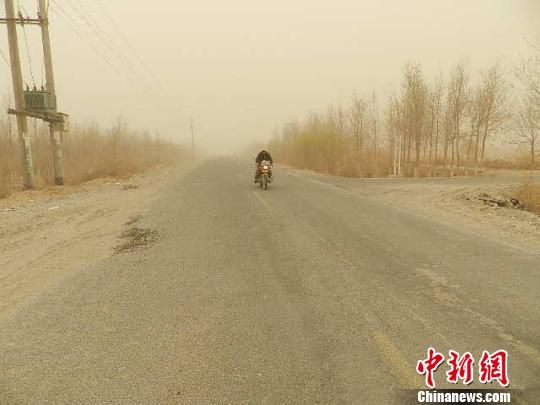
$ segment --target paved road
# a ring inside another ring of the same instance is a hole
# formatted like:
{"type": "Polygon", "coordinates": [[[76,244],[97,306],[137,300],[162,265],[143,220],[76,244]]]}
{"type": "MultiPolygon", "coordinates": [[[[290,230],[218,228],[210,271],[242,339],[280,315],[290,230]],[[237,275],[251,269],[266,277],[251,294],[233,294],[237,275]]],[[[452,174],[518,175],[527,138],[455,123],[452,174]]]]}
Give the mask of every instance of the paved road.
{"type": "MultiPolygon", "coordinates": [[[[294,403],[381,404],[396,402],[399,388],[419,386],[414,367],[430,345],[445,353],[450,349],[480,355],[482,350],[508,349],[510,359],[509,372],[512,388],[525,388],[531,404],[540,399],[540,256],[522,251],[354,195],[345,188],[317,182],[293,172],[277,171],[271,190],[263,191],[250,184],[252,168],[248,163],[222,158],[198,166],[161,194],[139,225],[159,231],[160,240],[148,249],[112,257],[93,266],[81,269],[0,324],[0,404],[202,404],[217,403],[290,404],[294,403]]],[[[435,374],[442,385],[444,370],[435,374]]]]}

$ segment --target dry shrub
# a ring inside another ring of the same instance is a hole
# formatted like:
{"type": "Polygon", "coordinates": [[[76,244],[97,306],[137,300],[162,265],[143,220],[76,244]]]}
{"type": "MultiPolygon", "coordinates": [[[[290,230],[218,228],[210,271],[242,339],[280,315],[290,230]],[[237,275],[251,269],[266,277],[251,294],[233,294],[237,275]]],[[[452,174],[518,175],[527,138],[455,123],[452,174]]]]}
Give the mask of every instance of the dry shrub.
{"type": "MultiPolygon", "coordinates": [[[[182,159],[183,151],[180,146],[143,133],[128,130],[126,126],[120,122],[111,129],[102,129],[96,125],[90,125],[82,127],[76,127],[70,132],[63,135],[64,168],[67,184],[75,184],[101,177],[125,178],[158,165],[172,165],[182,159]]],[[[0,198],[6,197],[10,192],[21,188],[23,177],[19,145],[15,135],[6,129],[6,122],[2,128],[0,123],[0,198]]],[[[35,167],[36,183],[38,187],[52,184],[54,178],[51,147],[48,130],[45,126],[35,127],[29,122],[30,131],[33,136],[33,152],[35,167]]]]}
{"type": "Polygon", "coordinates": [[[0,181],[0,199],[5,198],[9,196],[10,192],[6,184],[2,181],[0,181]]]}
{"type": "Polygon", "coordinates": [[[517,197],[527,210],[540,214],[540,184],[534,184],[530,183],[526,184],[518,190],[517,197]]]}
{"type": "Polygon", "coordinates": [[[532,166],[530,161],[527,157],[519,156],[515,158],[507,160],[500,159],[484,161],[483,165],[485,168],[494,169],[521,170],[526,170],[531,169],[540,168],[538,164],[532,166]]]}
{"type": "Polygon", "coordinates": [[[90,128],[84,130],[77,134],[67,136],[64,143],[65,163],[65,170],[69,175],[68,182],[77,183],[100,177],[112,177],[125,178],[154,166],[163,164],[167,165],[174,164],[180,158],[180,148],[167,142],[160,141],[147,135],[132,135],[121,129],[115,128],[106,135],[101,134],[98,130],[90,128]]]}
{"type": "Polygon", "coordinates": [[[322,173],[347,177],[374,177],[387,176],[391,170],[391,159],[389,154],[381,148],[375,158],[372,152],[367,150],[356,153],[354,140],[349,137],[337,135],[335,128],[322,127],[313,129],[308,127],[282,137],[273,139],[268,146],[276,161],[296,168],[307,169],[322,173]]]}
{"type": "Polygon", "coordinates": [[[22,183],[22,173],[19,155],[20,150],[16,141],[13,137],[9,136],[9,132],[4,132],[5,126],[0,129],[0,198],[5,198],[14,190],[13,183],[19,181],[22,183]]]}

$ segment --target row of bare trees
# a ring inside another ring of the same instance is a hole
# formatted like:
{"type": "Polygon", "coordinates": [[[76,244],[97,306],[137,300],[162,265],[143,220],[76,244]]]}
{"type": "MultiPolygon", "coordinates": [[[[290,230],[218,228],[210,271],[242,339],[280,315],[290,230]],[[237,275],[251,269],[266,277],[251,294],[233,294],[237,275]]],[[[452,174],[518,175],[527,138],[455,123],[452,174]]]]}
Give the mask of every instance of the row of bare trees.
{"type": "Polygon", "coordinates": [[[390,144],[394,157],[393,174],[412,174],[417,176],[422,166],[432,176],[440,166],[451,175],[455,172],[472,170],[477,171],[480,163],[484,160],[488,138],[498,131],[502,131],[511,118],[508,107],[509,87],[503,76],[500,65],[496,64],[481,74],[481,79],[477,85],[470,85],[470,78],[464,63],[460,63],[453,68],[446,82],[439,76],[432,85],[425,82],[420,65],[411,63],[404,67],[401,93],[393,98],[387,108],[387,124],[389,128],[390,144]]]}
{"type": "MultiPolygon", "coordinates": [[[[109,128],[102,128],[96,124],[76,125],[71,132],[65,134],[63,143],[64,161],[68,184],[75,184],[101,177],[127,177],[158,165],[171,165],[187,157],[186,149],[160,138],[158,134],[154,135],[130,129],[121,119],[116,124],[109,128]]],[[[19,143],[13,130],[9,117],[5,120],[0,120],[0,199],[19,189],[23,174],[19,156],[19,143]]],[[[48,136],[48,128],[37,123],[31,132],[33,147],[36,179],[39,186],[49,185],[54,178],[51,148],[48,136]]]]}
{"type": "Polygon", "coordinates": [[[540,141],[540,45],[533,45],[536,52],[533,56],[523,62],[517,74],[519,81],[523,88],[523,92],[518,103],[518,112],[515,119],[518,136],[517,143],[527,145],[529,152],[531,165],[535,166],[537,162],[538,144],[540,141]]]}
{"type": "Polygon", "coordinates": [[[431,82],[426,81],[420,63],[409,63],[404,66],[401,87],[381,106],[376,92],[364,96],[354,95],[349,106],[330,107],[324,114],[312,114],[302,122],[292,122],[285,126],[280,136],[274,137],[269,146],[282,160],[289,164],[328,173],[348,176],[403,175],[407,176],[472,174],[477,172],[485,160],[490,138],[500,134],[528,148],[531,168],[536,166],[536,146],[539,132],[540,62],[538,56],[523,63],[516,75],[521,85],[513,91],[513,75],[505,75],[499,62],[480,73],[479,79],[473,82],[465,62],[455,65],[446,78],[441,75],[431,82]]]}

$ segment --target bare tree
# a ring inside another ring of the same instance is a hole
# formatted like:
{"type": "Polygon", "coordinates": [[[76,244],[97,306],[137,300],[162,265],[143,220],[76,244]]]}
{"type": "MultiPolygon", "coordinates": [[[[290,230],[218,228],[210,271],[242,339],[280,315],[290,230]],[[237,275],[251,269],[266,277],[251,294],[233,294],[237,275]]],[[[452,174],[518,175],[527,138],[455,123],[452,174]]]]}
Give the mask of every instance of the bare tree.
{"type": "Polygon", "coordinates": [[[468,75],[466,71],[465,64],[462,62],[456,66],[450,77],[448,87],[448,102],[449,114],[452,126],[451,127],[453,133],[452,154],[452,163],[455,163],[456,168],[459,169],[460,163],[460,141],[462,134],[461,128],[466,107],[468,102],[467,97],[468,75]]]}
{"type": "Polygon", "coordinates": [[[372,144],[372,158],[375,163],[377,162],[378,154],[378,136],[379,114],[379,109],[376,94],[374,90],[369,101],[369,107],[371,124],[372,144]]]}
{"type": "MultiPolygon", "coordinates": [[[[508,87],[504,79],[502,70],[499,63],[495,63],[488,71],[482,73],[481,96],[482,108],[483,112],[481,124],[482,128],[481,155],[482,162],[485,156],[486,141],[491,134],[501,128],[510,117],[510,115],[507,107],[508,87]]],[[[475,168],[477,165],[477,160],[475,160],[475,168]]]]}
{"type": "Polygon", "coordinates": [[[534,98],[529,96],[525,98],[522,109],[516,114],[516,125],[518,132],[517,141],[522,144],[526,144],[529,150],[529,162],[532,169],[535,168],[536,163],[537,145],[540,139],[540,122],[535,103],[534,98]]]}
{"type": "Polygon", "coordinates": [[[361,97],[355,95],[353,98],[352,105],[350,109],[349,116],[350,123],[355,144],[355,157],[357,160],[360,156],[361,151],[363,146],[364,132],[365,116],[366,116],[367,104],[366,100],[361,97]]]}
{"type": "Polygon", "coordinates": [[[338,128],[337,128],[339,137],[342,137],[344,132],[344,122],[345,124],[344,118],[343,109],[340,103],[337,108],[337,124],[338,128]]]}
{"type": "Polygon", "coordinates": [[[530,44],[533,49],[534,53],[531,57],[522,61],[520,68],[517,73],[517,77],[524,86],[529,96],[533,98],[535,107],[534,110],[539,114],[540,104],[540,39],[536,44],[532,43],[530,44]]]}
{"type": "Polygon", "coordinates": [[[384,113],[384,119],[392,163],[391,166],[393,175],[396,176],[401,174],[400,168],[401,164],[400,160],[401,156],[402,138],[399,133],[400,131],[399,102],[394,95],[392,96],[386,106],[384,113]]]}
{"type": "Polygon", "coordinates": [[[427,87],[424,81],[421,68],[419,64],[409,63],[404,68],[403,97],[405,116],[409,133],[409,148],[411,141],[414,141],[415,151],[416,155],[415,160],[414,175],[417,176],[420,163],[421,146],[424,135],[424,129],[426,114],[427,87]]]}
{"type": "Polygon", "coordinates": [[[429,92],[428,99],[429,129],[429,155],[428,159],[430,163],[431,171],[430,175],[433,175],[433,172],[436,166],[438,155],[438,149],[440,138],[443,115],[443,98],[444,84],[443,79],[440,75],[436,80],[432,88],[429,92]]]}
{"type": "Polygon", "coordinates": [[[531,167],[534,167],[536,163],[536,150],[539,138],[540,122],[540,44],[531,44],[535,52],[533,56],[522,62],[522,66],[517,75],[519,80],[523,84],[525,93],[523,97],[523,104],[516,117],[516,121],[518,132],[518,142],[527,144],[529,148],[530,160],[531,167]]]}
{"type": "MultiPolygon", "coordinates": [[[[443,133],[443,164],[446,170],[448,167],[448,157],[449,153],[450,145],[453,145],[454,134],[453,131],[453,125],[451,103],[451,99],[449,91],[447,89],[446,94],[445,105],[444,105],[442,125],[443,133]]],[[[452,152],[452,159],[451,164],[453,164],[454,157],[452,152]]]]}
{"type": "Polygon", "coordinates": [[[474,171],[476,175],[478,171],[478,163],[480,139],[480,133],[482,125],[485,119],[485,104],[482,89],[478,87],[473,90],[471,90],[469,107],[470,133],[469,144],[467,154],[467,159],[470,163],[470,155],[473,150],[474,153],[474,171]]]}

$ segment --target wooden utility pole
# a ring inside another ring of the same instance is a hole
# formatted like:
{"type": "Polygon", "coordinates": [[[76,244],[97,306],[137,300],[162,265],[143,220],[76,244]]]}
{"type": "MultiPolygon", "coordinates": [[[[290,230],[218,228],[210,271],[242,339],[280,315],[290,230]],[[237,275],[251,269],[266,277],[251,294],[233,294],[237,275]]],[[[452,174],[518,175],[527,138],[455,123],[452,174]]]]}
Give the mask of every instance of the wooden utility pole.
{"type": "MultiPolygon", "coordinates": [[[[39,0],[39,16],[41,23],[41,27],[45,69],[46,79],[46,90],[56,98],[56,92],[53,69],[49,30],[48,12],[46,2],[45,0],[39,0]]],[[[64,185],[64,172],[63,161],[62,144],[61,146],[62,138],[59,132],[55,132],[55,124],[51,122],[49,125],[50,131],[50,140],[52,148],[55,180],[55,185],[64,185]]]]}
{"type": "Polygon", "coordinates": [[[19,50],[16,25],[16,19],[13,0],[5,0],[6,18],[12,77],[19,138],[21,146],[24,175],[24,187],[31,190],[35,185],[34,176],[34,167],[33,162],[31,140],[28,134],[27,118],[25,114],[25,101],[19,50]]]}

